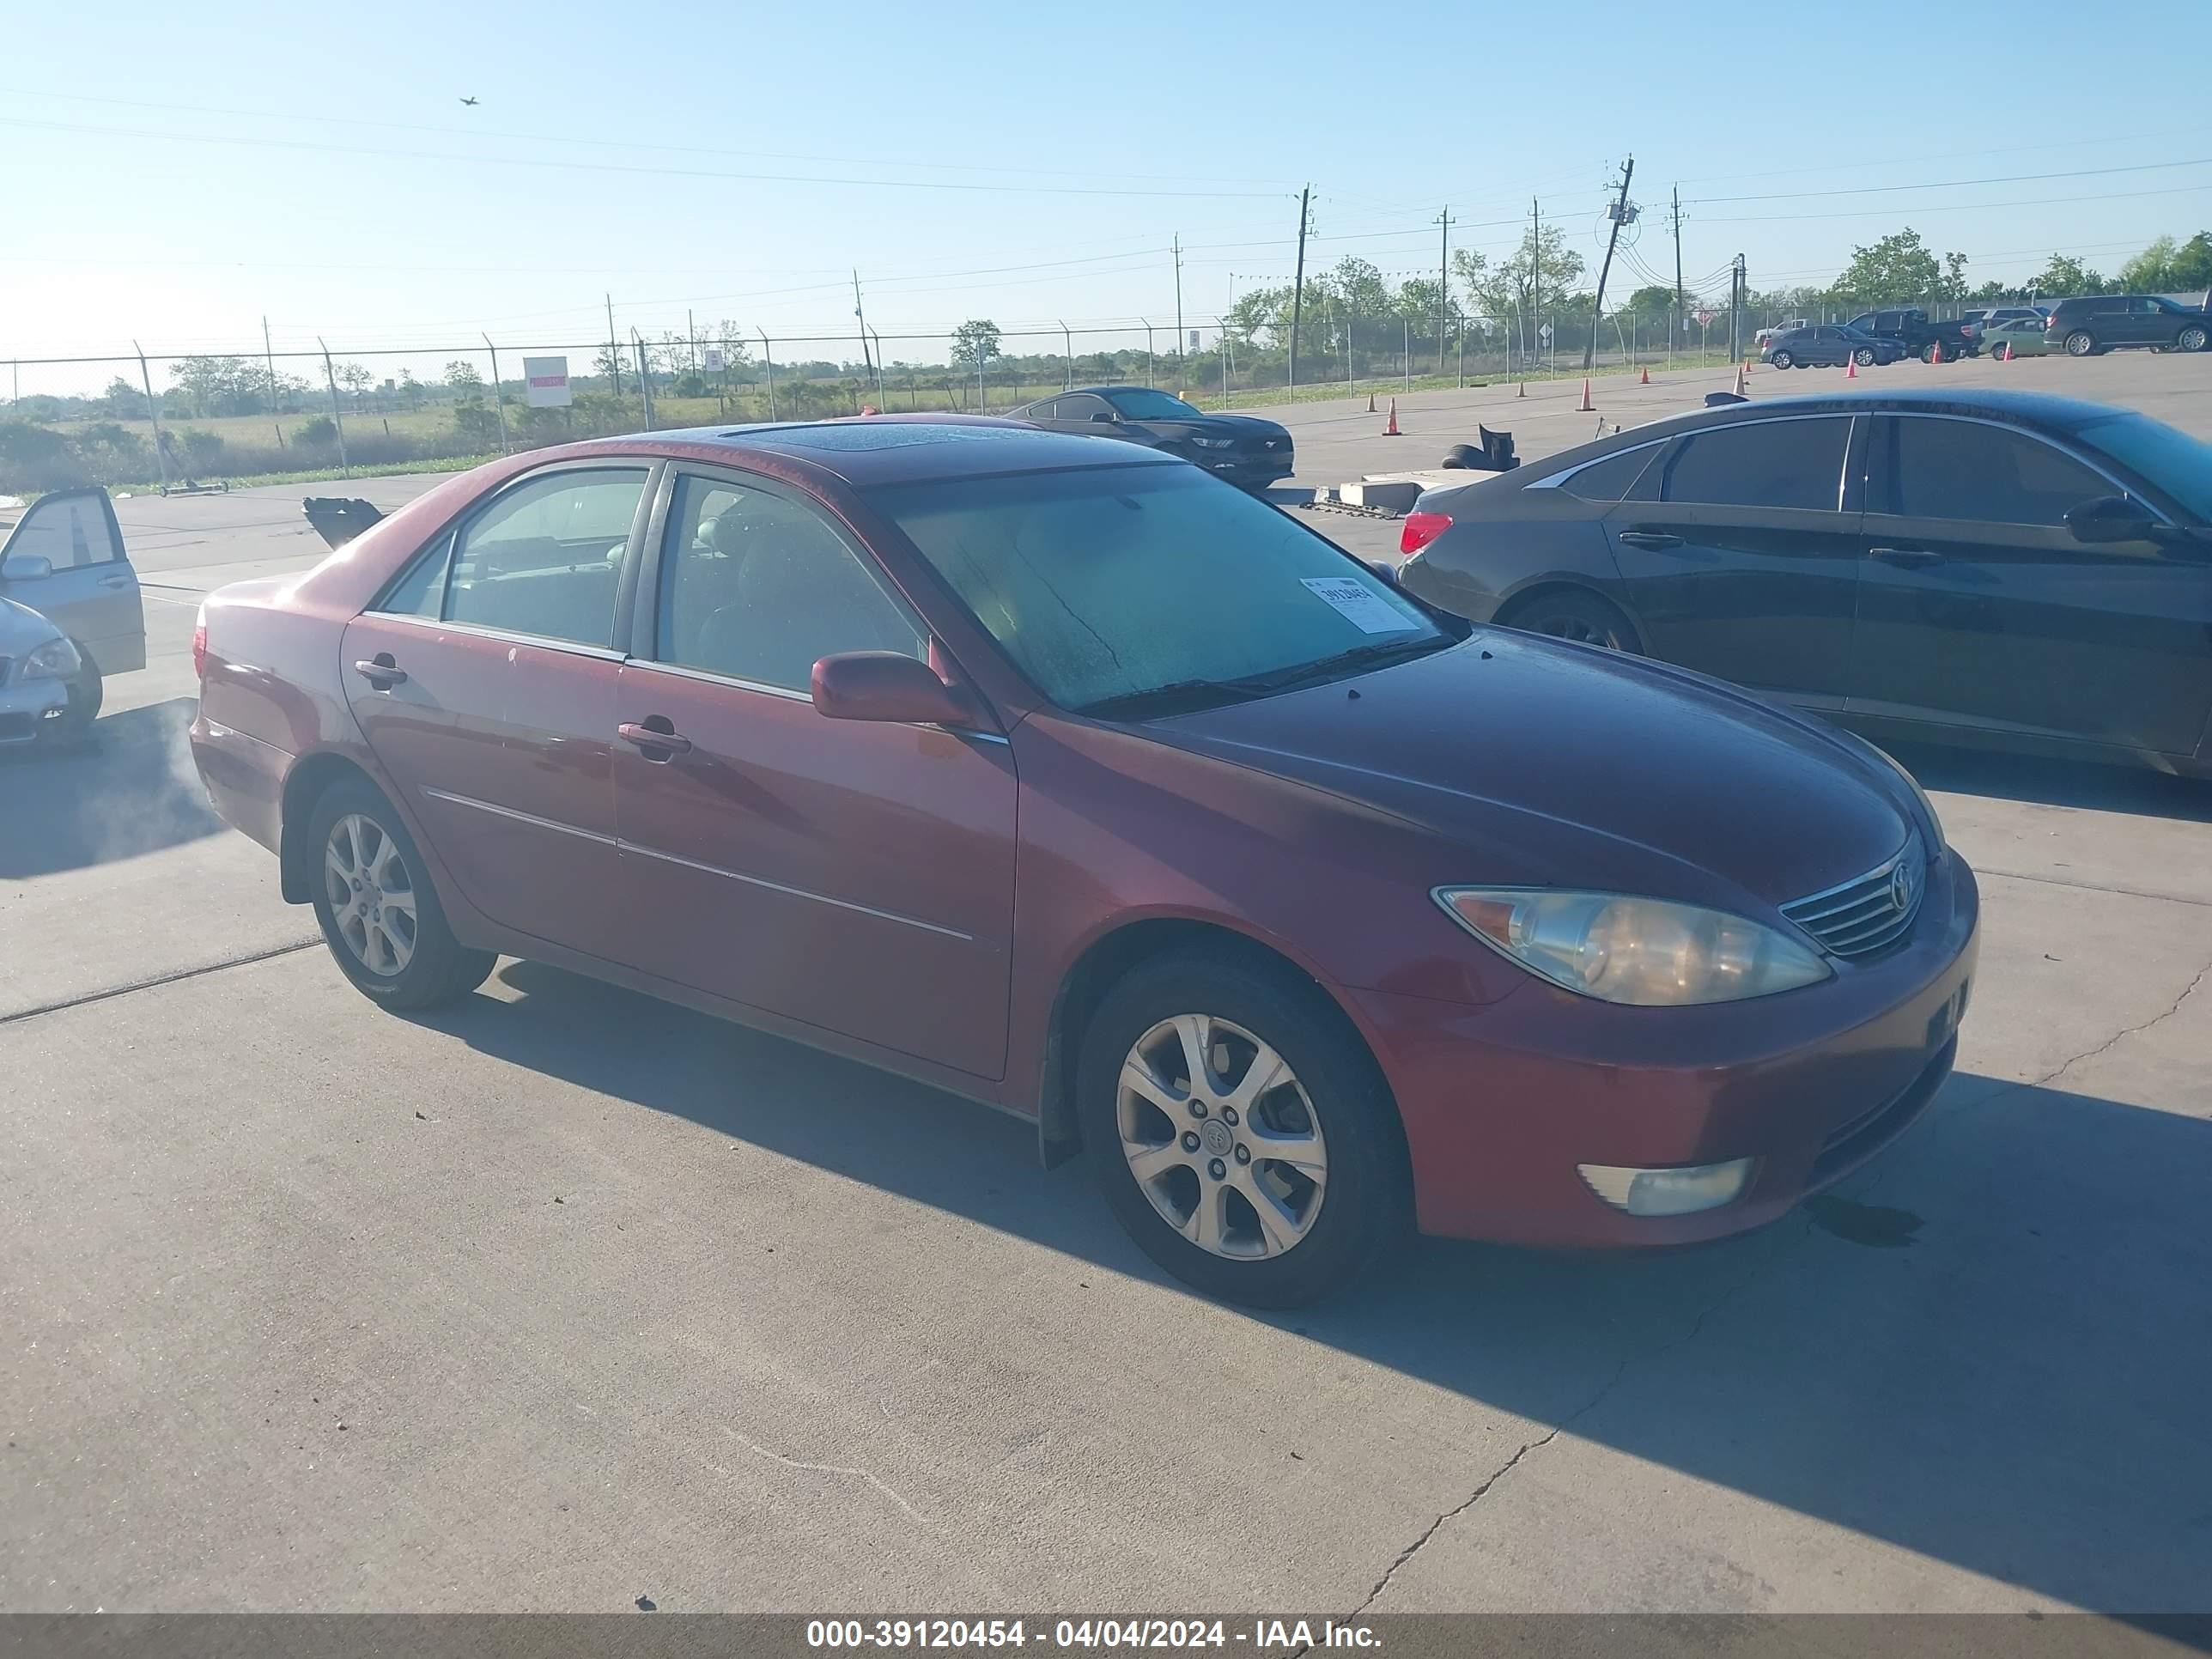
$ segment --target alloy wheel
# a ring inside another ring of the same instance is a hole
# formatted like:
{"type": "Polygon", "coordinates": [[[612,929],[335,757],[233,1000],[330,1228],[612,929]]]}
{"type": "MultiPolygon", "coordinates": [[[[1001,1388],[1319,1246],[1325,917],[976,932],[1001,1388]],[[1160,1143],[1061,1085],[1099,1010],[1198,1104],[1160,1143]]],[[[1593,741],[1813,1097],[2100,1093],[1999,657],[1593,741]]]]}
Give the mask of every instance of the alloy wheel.
{"type": "Polygon", "coordinates": [[[1175,1015],[1153,1025],[1132,1045],[1121,1068],[1115,1115],[1122,1154],[1139,1188],[1161,1218],[1190,1243],[1214,1255],[1237,1261],[1279,1257],[1297,1247],[1311,1230],[1325,1197],[1328,1167],[1325,1139],[1312,1103],[1286,1061],[1271,1046],[1239,1025],[1204,1013],[1175,1015]]]}
{"type": "Polygon", "coordinates": [[[2181,331],[2175,342],[2181,351],[2190,353],[2204,350],[2208,337],[2206,328],[2192,325],[2181,331]]]}
{"type": "Polygon", "coordinates": [[[2069,354],[2077,356],[2086,356],[2093,351],[2094,343],[2093,338],[2086,331],[2077,331],[2066,337],[2065,348],[2069,354]]]}
{"type": "Polygon", "coordinates": [[[390,978],[404,972],[414,956],[419,928],[414,880],[397,843],[382,825],[364,814],[349,814],[335,822],[326,844],[324,867],[326,895],[334,927],[357,960],[372,973],[390,978]]]}

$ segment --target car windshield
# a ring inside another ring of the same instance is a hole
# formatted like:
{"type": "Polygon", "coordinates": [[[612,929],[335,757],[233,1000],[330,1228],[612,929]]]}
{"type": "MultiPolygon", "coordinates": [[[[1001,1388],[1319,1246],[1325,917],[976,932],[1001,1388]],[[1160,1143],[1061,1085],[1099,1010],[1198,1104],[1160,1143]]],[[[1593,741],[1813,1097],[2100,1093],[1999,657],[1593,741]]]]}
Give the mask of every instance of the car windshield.
{"type": "Polygon", "coordinates": [[[1439,648],[1456,638],[1374,573],[1271,507],[1188,466],[1150,465],[1030,474],[990,480],[959,478],[874,490],[870,500],[907,534],[1024,673],[1055,704],[1074,711],[1137,716],[1237,701],[1439,648]]]}
{"type": "Polygon", "coordinates": [[[1162,419],[1185,419],[1201,416],[1201,410],[1170,394],[1152,389],[1133,389],[1105,394],[1116,410],[1125,417],[1135,420],[1162,419]]]}
{"type": "Polygon", "coordinates": [[[2198,520],[2212,521],[2212,446],[2165,423],[2138,413],[2125,412],[2089,420],[2075,429],[2081,439],[2167,493],[2198,520]]]}

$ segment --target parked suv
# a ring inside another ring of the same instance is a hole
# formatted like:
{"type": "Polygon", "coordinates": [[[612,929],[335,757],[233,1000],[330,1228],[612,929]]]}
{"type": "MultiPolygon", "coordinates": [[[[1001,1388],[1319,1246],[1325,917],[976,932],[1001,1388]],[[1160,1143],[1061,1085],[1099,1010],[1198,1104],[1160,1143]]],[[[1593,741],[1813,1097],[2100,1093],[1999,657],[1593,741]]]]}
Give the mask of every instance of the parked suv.
{"type": "Polygon", "coordinates": [[[2184,307],[2162,296],[2129,295],[2069,299],[2060,301],[2051,313],[2045,332],[2046,343],[2076,357],[2097,355],[2122,346],[2197,352],[2207,348],[2209,316],[2205,308],[2184,307]]]}

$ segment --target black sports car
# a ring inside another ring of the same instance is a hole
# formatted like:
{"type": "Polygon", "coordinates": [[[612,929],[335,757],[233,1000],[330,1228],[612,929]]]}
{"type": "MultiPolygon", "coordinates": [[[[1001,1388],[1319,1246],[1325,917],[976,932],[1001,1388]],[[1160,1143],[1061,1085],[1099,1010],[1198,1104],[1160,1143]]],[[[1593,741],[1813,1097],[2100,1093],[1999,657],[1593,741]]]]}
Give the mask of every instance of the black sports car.
{"type": "Polygon", "coordinates": [[[1645,654],[1717,676],[1880,735],[1978,742],[2212,775],[2212,446],[2136,411],[2024,392],[1930,391],[1765,399],[1714,408],[1621,432],[1480,483],[1426,491],[1405,524],[1400,581],[1415,597],[1461,615],[1645,654]]]}
{"type": "Polygon", "coordinates": [[[1293,444],[1287,429],[1273,422],[1249,416],[1207,414],[1165,392],[1141,386],[1098,386],[1068,391],[1018,407],[1007,416],[1057,431],[1121,439],[1182,457],[1247,489],[1259,490],[1293,472],[1293,444]]]}

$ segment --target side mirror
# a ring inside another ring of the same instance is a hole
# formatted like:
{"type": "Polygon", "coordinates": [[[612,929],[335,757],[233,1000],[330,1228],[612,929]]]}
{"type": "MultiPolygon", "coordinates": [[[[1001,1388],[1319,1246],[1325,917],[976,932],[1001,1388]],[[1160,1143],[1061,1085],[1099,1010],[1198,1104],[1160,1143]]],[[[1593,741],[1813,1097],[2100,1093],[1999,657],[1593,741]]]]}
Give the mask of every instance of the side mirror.
{"type": "Polygon", "coordinates": [[[983,724],[978,700],[963,689],[950,685],[926,663],[896,652],[865,651],[826,655],[813,665],[811,679],[811,698],[817,711],[827,718],[883,722],[936,724],[972,729],[983,724]]]}
{"type": "Polygon", "coordinates": [[[1396,562],[1379,558],[1373,558],[1362,561],[1381,579],[1394,587],[1399,586],[1399,566],[1396,562]]]}
{"type": "Polygon", "coordinates": [[[2075,540],[2085,544],[2105,544],[2154,539],[2157,522],[2139,505],[2118,495],[2094,498],[2066,511],[2063,518],[2075,540]]]}
{"type": "Polygon", "coordinates": [[[1111,424],[1115,422],[1116,417],[1111,411],[1099,411],[1092,414],[1090,417],[1091,421],[1096,423],[1111,424]]]}
{"type": "Polygon", "coordinates": [[[3,565],[0,565],[0,579],[11,582],[28,582],[42,580],[50,577],[53,570],[52,561],[41,555],[20,554],[9,557],[3,565]]]}

